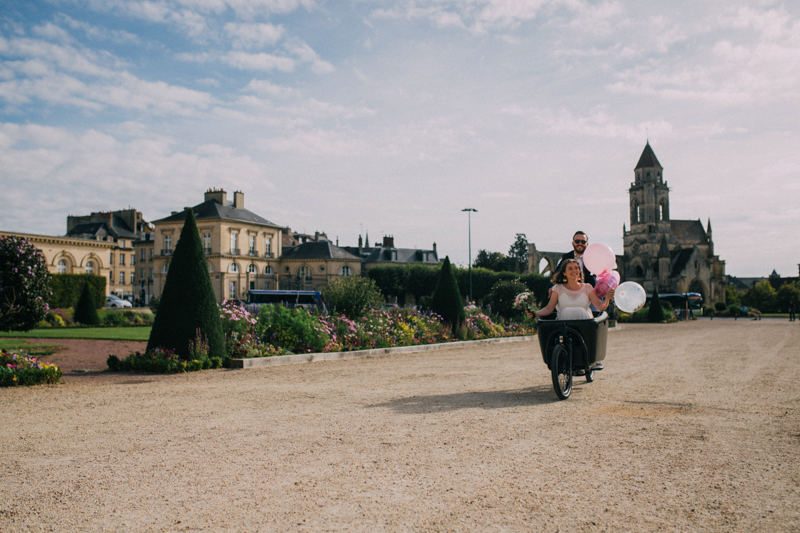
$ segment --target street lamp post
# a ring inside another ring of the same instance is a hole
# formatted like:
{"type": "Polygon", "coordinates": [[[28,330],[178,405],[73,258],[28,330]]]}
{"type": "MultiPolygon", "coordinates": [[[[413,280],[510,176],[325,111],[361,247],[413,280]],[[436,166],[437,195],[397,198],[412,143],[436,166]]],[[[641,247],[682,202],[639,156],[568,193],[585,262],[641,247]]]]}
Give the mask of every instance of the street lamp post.
{"type": "Polygon", "coordinates": [[[462,212],[468,212],[468,234],[469,238],[468,242],[469,258],[469,296],[470,304],[473,300],[472,285],[471,258],[471,212],[477,212],[477,209],[471,208],[462,209],[462,212]]]}

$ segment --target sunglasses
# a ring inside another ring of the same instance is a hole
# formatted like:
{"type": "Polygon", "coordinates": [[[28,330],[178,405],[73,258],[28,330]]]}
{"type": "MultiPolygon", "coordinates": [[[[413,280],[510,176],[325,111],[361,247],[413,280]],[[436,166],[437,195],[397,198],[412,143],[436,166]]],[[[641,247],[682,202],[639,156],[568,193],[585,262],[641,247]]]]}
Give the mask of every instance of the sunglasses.
{"type": "Polygon", "coordinates": [[[575,239],[573,242],[576,244],[583,244],[583,245],[587,244],[588,241],[587,240],[575,239]]]}

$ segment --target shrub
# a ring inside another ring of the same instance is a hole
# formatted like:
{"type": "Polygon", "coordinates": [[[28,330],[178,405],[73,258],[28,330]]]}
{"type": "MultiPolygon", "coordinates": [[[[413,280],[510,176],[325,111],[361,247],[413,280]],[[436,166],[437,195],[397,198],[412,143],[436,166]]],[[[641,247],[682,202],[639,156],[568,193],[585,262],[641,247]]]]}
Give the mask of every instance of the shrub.
{"type": "Polygon", "coordinates": [[[183,360],[178,354],[171,350],[158,347],[153,350],[144,353],[136,352],[121,360],[115,355],[110,355],[107,360],[107,365],[111,371],[139,371],[164,374],[171,373],[188,372],[211,368],[218,368],[223,365],[223,358],[202,356],[203,348],[195,346],[195,352],[191,359],[183,360]]]}
{"type": "Polygon", "coordinates": [[[96,305],[88,283],[84,285],[81,295],[75,308],[74,317],[74,321],[85,325],[96,326],[100,324],[100,320],[97,311],[96,305]]]}
{"type": "Polygon", "coordinates": [[[256,325],[256,336],[260,342],[279,347],[283,350],[294,353],[303,352],[322,352],[330,340],[330,335],[320,322],[317,316],[311,314],[306,310],[302,308],[289,309],[279,304],[262,306],[260,310],[256,325]]]}
{"type": "Polygon", "coordinates": [[[0,331],[26,331],[34,328],[44,318],[48,308],[47,300],[51,293],[49,287],[50,276],[44,257],[41,252],[24,238],[9,236],[0,238],[0,331]]]}
{"type": "Polygon", "coordinates": [[[171,261],[161,299],[148,343],[148,352],[162,347],[171,350],[186,360],[189,356],[189,345],[195,337],[198,328],[207,336],[209,347],[209,356],[227,360],[226,348],[215,297],[208,272],[207,262],[193,212],[187,208],[185,222],[171,261]]]}
{"type": "Polygon", "coordinates": [[[657,289],[654,289],[650,304],[648,309],[648,313],[647,317],[649,322],[655,323],[659,323],[664,321],[664,314],[660,299],[658,293],[657,289]]]}
{"type": "Polygon", "coordinates": [[[517,295],[528,290],[528,286],[516,279],[515,280],[501,281],[496,284],[483,302],[490,306],[492,312],[504,318],[509,319],[519,317],[524,314],[523,311],[514,307],[514,303],[517,295]]]}
{"type": "Polygon", "coordinates": [[[4,350],[0,350],[0,386],[26,386],[37,385],[45,383],[50,384],[56,384],[60,382],[63,372],[58,366],[51,364],[41,362],[36,359],[23,354],[21,355],[4,350]]]}
{"type": "Polygon", "coordinates": [[[723,302],[715,302],[714,307],[715,311],[719,312],[723,312],[727,309],[727,305],[723,302]]]}
{"type": "Polygon", "coordinates": [[[740,305],[732,304],[728,307],[727,312],[727,316],[735,317],[741,314],[741,309],[740,305]]]}
{"type": "Polygon", "coordinates": [[[354,319],[363,315],[367,309],[378,308],[384,303],[384,297],[374,280],[358,276],[345,276],[335,280],[322,289],[322,295],[327,307],[343,314],[349,318],[354,319]]]}
{"type": "Polygon", "coordinates": [[[50,288],[52,292],[48,302],[51,307],[72,308],[76,306],[85,285],[89,284],[96,307],[101,308],[105,301],[107,280],[105,276],[88,274],[53,274],[50,283],[50,288]]]}
{"type": "Polygon", "coordinates": [[[466,314],[464,309],[464,305],[455,276],[450,264],[449,257],[446,256],[441,268],[436,288],[431,298],[430,307],[432,311],[440,316],[445,323],[449,324],[454,332],[458,325],[463,323],[466,319],[466,314]]]}

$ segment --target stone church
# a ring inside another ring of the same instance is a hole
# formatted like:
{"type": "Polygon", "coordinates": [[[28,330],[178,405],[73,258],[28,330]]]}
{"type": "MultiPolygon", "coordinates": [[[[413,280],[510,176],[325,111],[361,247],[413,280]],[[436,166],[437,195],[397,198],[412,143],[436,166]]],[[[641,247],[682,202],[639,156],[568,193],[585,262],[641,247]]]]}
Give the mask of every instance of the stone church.
{"type": "Polygon", "coordinates": [[[648,141],[634,170],[634,180],[629,189],[630,211],[630,231],[623,226],[623,243],[624,253],[617,261],[622,280],[640,283],[650,295],[656,287],[660,293],[673,293],[696,292],[701,294],[706,305],[712,305],[717,302],[725,302],[725,262],[715,255],[710,218],[705,229],[700,220],[679,220],[670,218],[669,188],[664,180],[662,167],[648,141]]]}
{"type": "MultiPolygon", "coordinates": [[[[623,256],[617,256],[617,265],[622,281],[633,281],[639,283],[651,295],[656,287],[660,294],[671,293],[697,292],[701,294],[706,305],[712,305],[717,302],[725,302],[725,289],[726,285],[725,262],[715,255],[710,218],[705,229],[700,220],[678,220],[670,218],[669,188],[663,177],[663,169],[648,141],[634,170],[634,180],[629,189],[630,215],[630,231],[623,224],[623,256]]],[[[534,243],[529,243],[528,256],[530,272],[540,273],[547,274],[552,273],[563,252],[546,252],[537,250],[534,243]]]]}

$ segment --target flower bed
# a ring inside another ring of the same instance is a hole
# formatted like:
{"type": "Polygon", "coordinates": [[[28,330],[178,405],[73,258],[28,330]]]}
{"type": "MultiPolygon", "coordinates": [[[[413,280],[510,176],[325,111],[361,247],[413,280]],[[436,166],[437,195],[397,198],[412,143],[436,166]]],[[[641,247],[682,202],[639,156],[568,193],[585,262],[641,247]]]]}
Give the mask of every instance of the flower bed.
{"type": "Polygon", "coordinates": [[[56,365],[41,362],[37,359],[26,355],[7,351],[3,349],[0,353],[0,386],[26,386],[44,384],[58,384],[64,372],[56,365]]]}
{"type": "MultiPolygon", "coordinates": [[[[105,310],[101,315],[101,322],[98,327],[120,327],[143,326],[152,326],[154,319],[154,315],[131,310],[116,311],[112,310],[105,310]]],[[[43,320],[36,326],[43,329],[52,328],[95,327],[76,324],[72,317],[72,310],[54,308],[48,310],[43,320]]]]}

